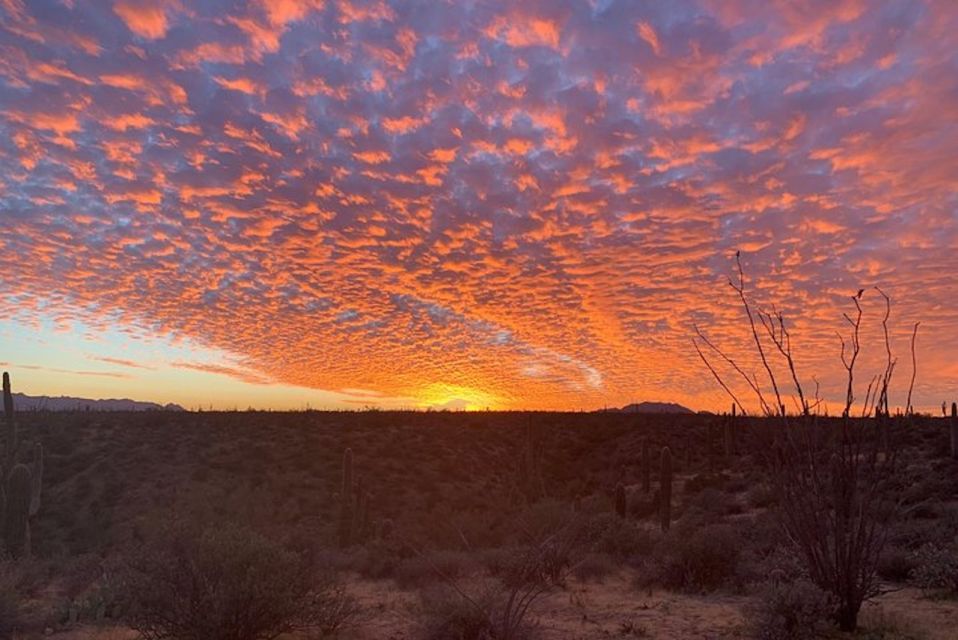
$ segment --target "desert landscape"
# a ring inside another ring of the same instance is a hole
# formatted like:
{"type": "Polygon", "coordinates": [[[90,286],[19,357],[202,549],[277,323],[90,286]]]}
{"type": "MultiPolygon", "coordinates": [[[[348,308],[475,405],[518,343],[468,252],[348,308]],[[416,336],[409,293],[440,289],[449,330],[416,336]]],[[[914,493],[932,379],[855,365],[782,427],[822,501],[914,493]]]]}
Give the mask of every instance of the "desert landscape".
{"type": "Polygon", "coordinates": [[[957,640],[958,621],[958,0],[0,0],[0,549],[0,640],[957,640]]]}
{"type": "MultiPolygon", "coordinates": [[[[41,447],[42,504],[28,519],[30,553],[11,547],[10,506],[5,527],[8,549],[20,557],[4,561],[0,605],[5,632],[13,637],[114,638],[159,637],[261,638],[268,634],[202,627],[237,604],[289,618],[288,638],[546,638],[790,638],[843,637],[831,621],[837,597],[812,579],[801,545],[787,535],[781,479],[768,455],[781,428],[778,419],[706,414],[493,412],[43,412],[7,414],[4,443],[18,442],[19,467],[36,470],[36,447],[41,447]],[[154,624],[180,616],[176,635],[161,635],[154,624]]],[[[862,572],[875,571],[853,638],[950,639],[958,611],[958,460],[953,454],[958,417],[894,416],[854,420],[851,427],[895,463],[894,474],[879,479],[888,509],[875,517],[882,536],[879,554],[862,572]]],[[[815,428],[832,435],[843,432],[843,418],[815,418],[815,428]]]]}

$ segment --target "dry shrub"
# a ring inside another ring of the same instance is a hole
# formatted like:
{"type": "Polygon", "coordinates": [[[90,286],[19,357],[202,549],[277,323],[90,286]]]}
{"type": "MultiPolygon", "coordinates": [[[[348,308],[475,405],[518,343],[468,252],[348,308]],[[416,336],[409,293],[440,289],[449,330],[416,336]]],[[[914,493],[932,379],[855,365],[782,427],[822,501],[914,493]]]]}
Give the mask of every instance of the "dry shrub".
{"type": "Polygon", "coordinates": [[[687,592],[710,592],[729,584],[737,576],[737,567],[743,543],[742,538],[736,530],[729,525],[717,524],[702,526],[690,523],[676,527],[667,535],[662,538],[649,562],[642,580],[646,584],[654,584],[669,589],[687,592]]]}
{"type": "Polygon", "coordinates": [[[914,554],[900,547],[894,546],[887,546],[882,552],[877,569],[878,575],[884,580],[901,583],[906,582],[917,564],[914,554]]]}
{"type": "MultiPolygon", "coordinates": [[[[422,605],[425,615],[422,620],[420,633],[423,640],[501,640],[500,630],[503,623],[499,618],[504,605],[497,585],[484,585],[482,592],[468,600],[452,590],[441,586],[428,589],[422,592],[422,605]]],[[[510,636],[511,640],[525,640],[531,637],[534,628],[530,625],[524,623],[510,636]]]]}
{"type": "Polygon", "coordinates": [[[310,560],[283,548],[256,533],[235,525],[202,528],[179,523],[159,532],[154,539],[129,555],[124,566],[122,584],[129,601],[128,624],[146,640],[269,640],[283,633],[304,632],[333,633],[354,618],[358,610],[340,584],[314,570],[310,560]]]}
{"type": "Polygon", "coordinates": [[[18,586],[18,574],[15,564],[11,561],[0,559],[0,638],[11,637],[14,632],[19,629],[21,615],[21,596],[18,586]]]}
{"type": "Polygon", "coordinates": [[[460,579],[465,577],[476,569],[477,563],[465,553],[445,550],[429,552],[424,556],[413,556],[402,560],[396,568],[395,577],[396,583],[403,588],[419,587],[435,583],[438,579],[437,574],[441,575],[448,579],[460,579]]]}
{"type": "Polygon", "coordinates": [[[619,565],[614,558],[606,554],[600,553],[588,553],[579,561],[573,569],[573,573],[578,580],[583,581],[600,581],[607,576],[616,573],[619,569],[619,565]]]}
{"type": "Polygon", "coordinates": [[[750,623],[756,640],[809,640],[820,635],[835,607],[833,600],[828,594],[807,580],[799,580],[792,582],[770,582],[759,585],[759,600],[752,610],[750,623]]]}
{"type": "Polygon", "coordinates": [[[923,590],[933,592],[942,592],[952,596],[958,594],[958,553],[954,545],[945,546],[929,543],[918,549],[914,554],[915,565],[910,574],[914,583],[923,590]]]}

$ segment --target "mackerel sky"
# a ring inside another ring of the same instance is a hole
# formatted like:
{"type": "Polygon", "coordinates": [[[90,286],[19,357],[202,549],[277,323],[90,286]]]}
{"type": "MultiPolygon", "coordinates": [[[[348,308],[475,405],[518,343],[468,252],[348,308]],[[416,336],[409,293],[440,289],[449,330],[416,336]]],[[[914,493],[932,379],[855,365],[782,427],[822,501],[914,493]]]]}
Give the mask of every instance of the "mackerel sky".
{"type": "Polygon", "coordinates": [[[357,0],[232,2],[0,1],[0,360],[27,393],[134,397],[193,406],[463,407],[591,409],[643,400],[668,400],[714,410],[728,405],[690,346],[693,323],[741,358],[744,369],[760,371],[747,353],[747,324],[727,281],[739,249],[756,307],[780,309],[790,320],[800,372],[831,401],[844,392],[838,333],[859,289],[865,316],[859,399],[884,358],[878,285],[892,298],[893,406],[902,405],[912,369],[908,340],[918,320],[916,405],[935,411],[958,396],[958,1],[827,0],[366,2],[357,0]]]}

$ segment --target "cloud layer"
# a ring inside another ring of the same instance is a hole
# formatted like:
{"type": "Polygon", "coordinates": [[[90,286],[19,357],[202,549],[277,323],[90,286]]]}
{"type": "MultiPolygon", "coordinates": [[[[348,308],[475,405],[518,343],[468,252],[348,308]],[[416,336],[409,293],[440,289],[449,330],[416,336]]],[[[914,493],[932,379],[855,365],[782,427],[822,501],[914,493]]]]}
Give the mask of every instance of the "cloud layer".
{"type": "MultiPolygon", "coordinates": [[[[184,337],[242,356],[255,379],[445,402],[464,395],[500,407],[591,408],[653,397],[722,403],[688,343],[693,321],[733,349],[742,344],[742,319],[725,281],[735,249],[742,249],[758,303],[778,306],[794,320],[801,364],[837,397],[841,384],[837,331],[852,292],[878,284],[894,298],[893,339],[906,380],[910,323],[921,319],[919,403],[936,406],[958,383],[958,25],[958,6],[949,0],[919,2],[714,0],[656,3],[599,0],[506,2],[264,1],[250,4],[163,1],[98,3],[2,1],[0,18],[0,319],[75,317],[184,337]]],[[[881,314],[880,297],[865,297],[871,337],[881,314]]]]}

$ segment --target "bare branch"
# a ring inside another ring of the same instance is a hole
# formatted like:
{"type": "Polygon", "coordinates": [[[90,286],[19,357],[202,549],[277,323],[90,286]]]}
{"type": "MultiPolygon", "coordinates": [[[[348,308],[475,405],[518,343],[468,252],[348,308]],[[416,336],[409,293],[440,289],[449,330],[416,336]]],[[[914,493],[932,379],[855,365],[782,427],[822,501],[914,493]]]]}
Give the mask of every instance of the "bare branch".
{"type": "Polygon", "coordinates": [[[776,397],[776,411],[784,412],[776,378],[769,364],[756,327],[752,311],[745,294],[745,283],[744,272],[741,264],[740,255],[737,251],[735,258],[739,276],[739,284],[736,286],[730,279],[729,283],[738,293],[748,318],[752,335],[760,358],[768,376],[776,397]]]}
{"type": "Polygon", "coordinates": [[[730,397],[734,403],[738,406],[741,411],[743,416],[747,414],[745,408],[726,384],[702,352],[694,338],[691,341],[697,353],[718,383],[730,397]]]}
{"type": "Polygon", "coordinates": [[[746,382],[756,395],[762,409],[766,415],[771,415],[771,410],[756,382],[747,375],[734,360],[727,355],[705,336],[699,329],[697,325],[693,324],[693,329],[700,340],[704,343],[736,371],[746,382]]]}
{"type": "Polygon", "coordinates": [[[786,361],[797,393],[799,397],[799,410],[802,415],[809,415],[810,409],[804,395],[802,386],[797,374],[791,348],[790,335],[785,325],[784,316],[773,307],[772,313],[759,311],[758,315],[772,342],[786,361]]]}
{"type": "Polygon", "coordinates": [[[912,394],[917,373],[917,365],[915,347],[918,330],[920,322],[916,322],[914,326],[911,341],[912,374],[908,391],[906,405],[906,415],[913,415],[912,394]]]}
{"type": "Polygon", "coordinates": [[[846,343],[844,338],[839,334],[841,342],[841,360],[847,372],[847,380],[846,403],[842,416],[848,418],[854,401],[853,387],[854,379],[854,369],[860,350],[860,330],[862,315],[862,309],[859,300],[862,292],[860,290],[858,295],[851,297],[857,311],[855,320],[852,320],[846,312],[842,316],[849,322],[853,329],[851,337],[850,357],[846,356],[846,343]]]}
{"type": "Polygon", "coordinates": [[[879,414],[889,415],[889,411],[888,390],[895,363],[892,356],[888,327],[888,322],[891,312],[891,300],[889,296],[877,286],[873,288],[880,293],[884,299],[886,304],[885,313],[882,320],[882,325],[887,357],[885,370],[882,376],[882,383],[878,395],[876,412],[879,414]]]}

